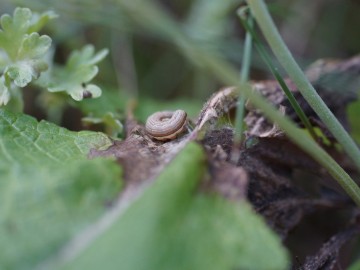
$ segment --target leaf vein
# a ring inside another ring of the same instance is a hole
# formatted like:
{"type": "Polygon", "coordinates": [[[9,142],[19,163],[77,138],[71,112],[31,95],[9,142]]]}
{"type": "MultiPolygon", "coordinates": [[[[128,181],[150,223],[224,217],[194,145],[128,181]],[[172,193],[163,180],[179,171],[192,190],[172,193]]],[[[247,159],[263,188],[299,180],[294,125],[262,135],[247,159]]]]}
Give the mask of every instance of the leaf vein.
{"type": "MultiPolygon", "coordinates": [[[[54,160],[55,161],[59,162],[60,160],[54,156],[52,155],[48,152],[42,149],[41,146],[40,146],[32,140],[25,134],[24,130],[21,130],[18,126],[17,128],[16,123],[18,119],[18,117],[12,124],[12,122],[5,118],[3,118],[9,125],[12,128],[17,131],[19,135],[20,135],[28,141],[32,143],[38,151],[42,153],[48,157],[54,160]]],[[[38,130],[37,132],[36,130],[37,134],[39,134],[38,130]]]]}

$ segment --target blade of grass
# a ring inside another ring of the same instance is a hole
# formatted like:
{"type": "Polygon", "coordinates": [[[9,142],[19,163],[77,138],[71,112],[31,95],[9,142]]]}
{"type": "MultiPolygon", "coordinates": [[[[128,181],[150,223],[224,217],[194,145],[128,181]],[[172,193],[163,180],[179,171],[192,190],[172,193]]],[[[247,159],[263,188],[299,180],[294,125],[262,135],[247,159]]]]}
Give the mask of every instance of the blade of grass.
{"type": "Polygon", "coordinates": [[[246,13],[250,9],[247,7],[243,7],[239,9],[237,13],[241,22],[248,33],[250,33],[254,42],[256,48],[261,57],[268,67],[278,82],[288,99],[291,105],[299,118],[302,122],[304,126],[309,132],[312,137],[316,140],[317,136],[308,118],[297,101],[284,80],[272,62],[270,57],[261,42],[260,39],[254,30],[252,25],[248,24],[246,17],[251,16],[251,12],[248,16],[246,13]]]}
{"type": "MultiPolygon", "coordinates": [[[[252,38],[250,33],[246,33],[244,45],[243,56],[242,66],[240,74],[240,83],[244,83],[248,81],[250,66],[251,61],[252,45],[252,38]]],[[[239,92],[239,97],[237,107],[235,122],[234,145],[235,146],[240,146],[242,139],[243,127],[244,109],[246,98],[239,92]]],[[[249,24],[252,24],[252,18],[250,15],[247,19],[247,20],[249,24]]]]}
{"type": "Polygon", "coordinates": [[[143,27],[162,37],[178,46],[180,50],[194,62],[213,73],[218,79],[228,85],[235,85],[240,88],[244,96],[250,99],[252,103],[255,107],[260,108],[266,117],[274,122],[287,134],[288,138],[322,165],[334,178],[360,208],[360,189],[347,173],[341,167],[332,157],[307,135],[305,131],[300,129],[286,117],[283,116],[259,94],[252,90],[250,86],[239,82],[238,76],[238,72],[229,64],[212,52],[210,52],[203,48],[198,46],[183,33],[180,26],[173,20],[153,2],[140,0],[129,1],[125,0],[117,0],[126,13],[136,22],[143,27]]]}
{"type": "Polygon", "coordinates": [[[294,59],[291,53],[283,41],[273,21],[263,0],[247,0],[249,7],[272,50],[279,61],[299,90],[305,99],[334,136],[360,171],[360,153],[359,148],[323,101],[300,68],[294,59]]]}
{"type": "MultiPolygon", "coordinates": [[[[236,112],[235,123],[235,129],[233,141],[233,145],[230,159],[233,164],[237,164],[240,157],[240,146],[242,142],[243,128],[244,110],[246,99],[239,90],[238,95],[238,99],[236,112]]],[[[251,33],[247,32],[245,37],[242,66],[240,74],[240,83],[246,83],[248,80],[250,67],[252,48],[252,40],[251,33]]],[[[253,20],[250,15],[246,20],[251,26],[253,20]]]]}

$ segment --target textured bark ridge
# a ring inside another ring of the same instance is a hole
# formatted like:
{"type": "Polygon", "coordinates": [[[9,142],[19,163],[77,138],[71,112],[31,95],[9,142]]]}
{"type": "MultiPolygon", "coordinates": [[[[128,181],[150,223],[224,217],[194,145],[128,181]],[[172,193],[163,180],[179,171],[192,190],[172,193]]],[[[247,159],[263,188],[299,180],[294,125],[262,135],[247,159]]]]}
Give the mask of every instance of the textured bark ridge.
{"type": "MultiPolygon", "coordinates": [[[[177,139],[164,142],[155,141],[147,136],[143,125],[138,123],[130,113],[126,124],[127,136],[124,141],[115,141],[111,147],[104,151],[92,151],[89,156],[114,156],[123,167],[127,185],[133,189],[151,182],[189,141],[196,141],[204,147],[208,157],[208,176],[199,188],[201,192],[214,191],[230,200],[247,199],[252,203],[256,211],[263,215],[271,227],[286,241],[291,240],[291,231],[307,222],[307,217],[319,213],[328,213],[330,209],[338,211],[346,211],[346,217],[341,216],[342,223],[331,231],[332,234],[348,226],[356,208],[328,174],[314,161],[286,138],[282,131],[264,117],[261,112],[248,102],[246,106],[247,111],[245,121],[247,125],[246,140],[239,150],[240,158],[236,165],[230,162],[230,155],[233,145],[233,127],[229,124],[220,124],[232,114],[236,106],[237,98],[234,88],[227,87],[214,94],[205,104],[192,131],[177,139]]],[[[345,61],[319,60],[308,69],[306,73],[321,97],[347,129],[346,106],[357,98],[357,92],[360,87],[360,57],[355,57],[345,61]]],[[[294,254],[298,259],[300,266],[304,263],[303,269],[333,269],[339,257],[324,255],[324,249],[337,255],[340,249],[352,236],[359,235],[358,220],[352,227],[330,238],[331,234],[323,236],[331,239],[322,247],[320,245],[316,256],[294,254]]],[[[277,108],[301,127],[300,122],[277,82],[271,80],[252,82],[253,89],[260,92],[277,108]]],[[[315,127],[319,128],[330,142],[336,142],[290,80],[286,80],[290,88],[315,127]]],[[[350,173],[356,173],[350,163],[330,144],[323,147],[350,173]]],[[[329,215],[329,222],[338,217],[329,215]]]]}

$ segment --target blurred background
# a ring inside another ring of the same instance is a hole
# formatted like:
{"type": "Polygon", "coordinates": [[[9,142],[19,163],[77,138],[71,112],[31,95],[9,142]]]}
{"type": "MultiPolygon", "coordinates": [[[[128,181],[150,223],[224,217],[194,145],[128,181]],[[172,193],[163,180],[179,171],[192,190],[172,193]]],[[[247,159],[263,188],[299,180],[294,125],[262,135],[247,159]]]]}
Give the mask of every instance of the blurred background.
{"type": "MultiPolygon", "coordinates": [[[[95,81],[103,90],[103,96],[95,100],[87,100],[77,103],[70,101],[70,105],[62,106],[60,123],[70,129],[77,130],[84,128],[80,120],[82,116],[101,116],[108,112],[115,112],[122,116],[128,100],[135,100],[137,104],[135,112],[138,119],[144,121],[149,114],[160,109],[185,108],[191,116],[195,117],[208,97],[222,85],[209,73],[183,54],[173,42],[162,37],[160,29],[147,29],[140,23],[141,19],[136,12],[129,13],[126,7],[126,1],[114,0],[31,0],[2,0],[0,4],[1,13],[12,13],[16,6],[29,7],[34,12],[53,10],[60,17],[51,21],[42,33],[50,35],[56,48],[55,62],[64,63],[72,50],[80,49],[87,43],[94,44],[97,51],[107,47],[111,53],[100,64],[100,71],[95,81]]],[[[320,58],[347,58],[360,52],[360,1],[354,0],[279,0],[267,2],[272,14],[283,37],[296,58],[303,67],[320,58]]],[[[242,4],[240,0],[225,1],[211,0],[184,0],[180,1],[157,1],[156,3],[178,22],[185,33],[204,47],[221,55],[232,63],[240,70],[242,57],[242,46],[245,33],[236,15],[236,9],[242,4]]],[[[24,91],[26,102],[25,112],[40,119],[49,118],[45,104],[57,104],[53,94],[44,94],[40,97],[37,89],[28,89],[24,91]]],[[[254,50],[251,74],[251,80],[271,78],[268,71],[254,50]]]]}

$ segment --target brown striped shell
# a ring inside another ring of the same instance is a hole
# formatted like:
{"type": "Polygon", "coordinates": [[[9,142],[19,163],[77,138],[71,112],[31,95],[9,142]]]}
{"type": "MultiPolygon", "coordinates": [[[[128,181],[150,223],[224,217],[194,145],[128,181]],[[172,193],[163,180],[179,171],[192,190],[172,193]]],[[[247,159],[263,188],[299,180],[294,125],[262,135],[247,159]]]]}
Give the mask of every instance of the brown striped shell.
{"type": "Polygon", "coordinates": [[[176,138],[179,134],[183,132],[186,126],[187,115],[185,111],[181,110],[177,110],[175,111],[165,111],[157,112],[148,117],[145,125],[145,129],[148,135],[153,138],[159,140],[168,140],[176,138]]]}

